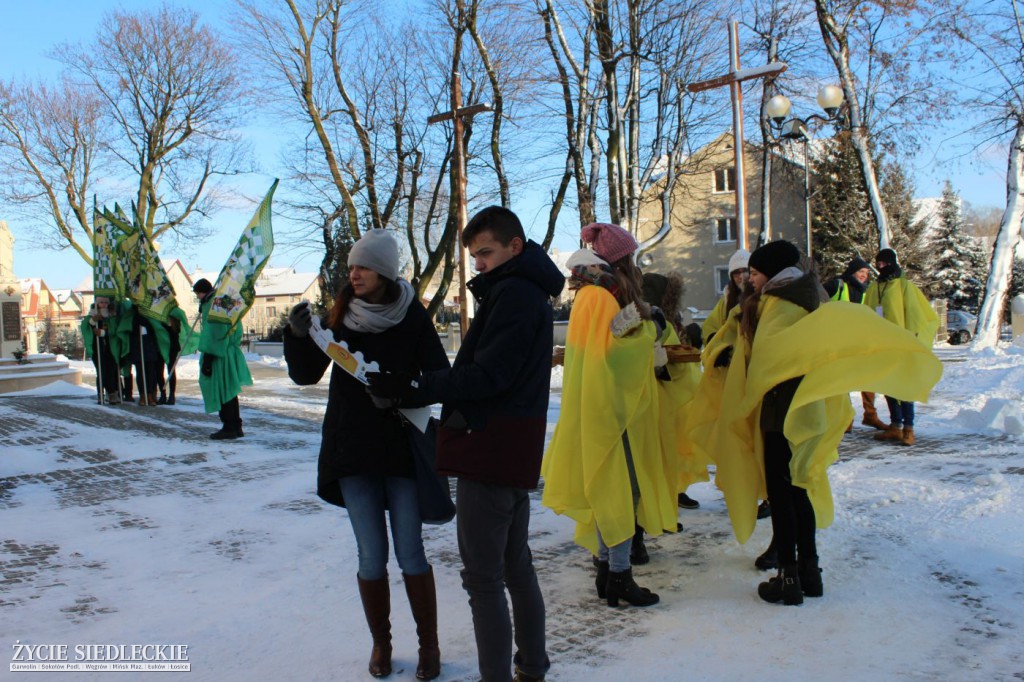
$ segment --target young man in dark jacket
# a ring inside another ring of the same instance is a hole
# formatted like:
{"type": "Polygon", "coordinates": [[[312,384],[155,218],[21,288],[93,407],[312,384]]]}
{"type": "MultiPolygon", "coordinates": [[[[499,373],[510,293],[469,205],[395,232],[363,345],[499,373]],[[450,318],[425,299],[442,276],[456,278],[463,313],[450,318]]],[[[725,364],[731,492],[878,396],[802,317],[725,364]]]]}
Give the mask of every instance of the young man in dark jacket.
{"type": "Polygon", "coordinates": [[[551,297],[559,295],[566,279],[539,245],[527,240],[518,217],[509,209],[493,206],[481,210],[464,229],[462,241],[474,259],[478,276],[466,284],[480,303],[451,369],[425,373],[414,380],[395,374],[368,374],[371,394],[407,405],[443,404],[438,438],[437,467],[440,472],[458,477],[456,501],[459,548],[464,567],[461,573],[473,615],[480,674],[484,682],[511,681],[512,640],[516,640],[515,681],[543,680],[549,664],[546,652],[544,601],[535,575],[528,541],[530,505],[527,491],[537,487],[546,429],[553,338],[551,297]],[[514,634],[505,594],[508,589],[516,626],[514,634]]]}

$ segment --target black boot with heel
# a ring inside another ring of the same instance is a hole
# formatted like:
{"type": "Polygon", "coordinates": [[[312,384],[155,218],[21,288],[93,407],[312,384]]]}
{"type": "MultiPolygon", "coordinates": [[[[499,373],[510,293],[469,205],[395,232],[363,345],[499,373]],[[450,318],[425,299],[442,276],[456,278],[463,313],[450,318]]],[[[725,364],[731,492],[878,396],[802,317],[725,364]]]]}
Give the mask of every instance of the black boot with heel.
{"type": "Polygon", "coordinates": [[[658,595],[637,585],[633,578],[632,571],[629,569],[622,572],[609,572],[605,595],[609,606],[618,606],[620,598],[634,606],[644,607],[653,605],[661,601],[658,595]]]}

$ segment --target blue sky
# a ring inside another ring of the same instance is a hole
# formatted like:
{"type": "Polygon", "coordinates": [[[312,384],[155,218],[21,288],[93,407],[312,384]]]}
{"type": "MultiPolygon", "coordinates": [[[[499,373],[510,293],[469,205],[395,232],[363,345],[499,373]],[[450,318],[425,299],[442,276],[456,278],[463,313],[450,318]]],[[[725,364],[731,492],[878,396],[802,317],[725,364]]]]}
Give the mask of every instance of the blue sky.
{"type": "MultiPolygon", "coordinates": [[[[155,0],[41,0],[29,3],[22,0],[0,0],[0,25],[18,30],[8,30],[0,44],[0,79],[25,78],[50,80],[59,73],[58,65],[44,55],[49,49],[60,42],[88,42],[94,35],[101,16],[107,11],[118,8],[133,10],[154,7],[155,0]]],[[[1006,145],[995,145],[981,154],[973,153],[949,133],[936,134],[916,160],[913,171],[919,197],[940,195],[945,178],[949,178],[965,200],[977,206],[1005,206],[1006,145]]],[[[21,277],[43,277],[52,287],[63,288],[74,286],[89,274],[87,265],[72,251],[55,252],[31,246],[25,227],[0,202],[0,219],[6,219],[15,236],[15,271],[21,277]]],[[[241,210],[223,211],[214,218],[217,235],[199,244],[162,251],[163,257],[179,257],[190,271],[196,266],[218,272],[255,206],[241,210]]],[[[257,160],[264,172],[237,179],[239,191],[257,199],[270,184],[277,166],[277,140],[271,126],[263,121],[254,121],[250,130],[257,160]]],[[[274,224],[279,239],[272,265],[297,267],[301,270],[313,271],[318,267],[319,255],[298,251],[280,238],[282,225],[274,224]]],[[[233,6],[231,0],[185,0],[174,4],[193,7],[209,22],[216,25],[224,21],[233,6]]],[[[524,201],[525,206],[517,206],[531,235],[543,235],[546,212],[534,210],[524,201]]],[[[563,236],[555,244],[565,249],[573,248],[573,241],[563,236]]]]}

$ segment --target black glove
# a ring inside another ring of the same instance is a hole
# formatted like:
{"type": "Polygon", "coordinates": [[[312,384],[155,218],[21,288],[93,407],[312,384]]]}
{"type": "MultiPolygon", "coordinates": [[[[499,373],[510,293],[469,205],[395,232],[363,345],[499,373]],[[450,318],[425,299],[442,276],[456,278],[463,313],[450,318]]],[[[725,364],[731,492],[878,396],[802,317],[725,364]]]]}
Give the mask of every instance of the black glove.
{"type": "Polygon", "coordinates": [[[415,375],[402,372],[371,372],[366,374],[369,385],[368,390],[372,397],[394,401],[393,406],[399,405],[411,398],[418,385],[415,375]]]}
{"type": "Polygon", "coordinates": [[[202,375],[208,377],[212,376],[213,370],[213,363],[214,357],[208,353],[204,353],[202,358],[201,371],[202,375]]]}
{"type": "Polygon", "coordinates": [[[733,346],[727,346],[716,358],[713,364],[714,367],[720,368],[729,367],[733,353],[733,346]]]}
{"type": "Polygon", "coordinates": [[[656,327],[656,333],[657,331],[656,339],[662,340],[667,327],[667,320],[662,310],[656,306],[651,306],[651,312],[652,320],[656,327]]]}
{"type": "Polygon", "coordinates": [[[312,313],[309,301],[302,301],[293,307],[289,313],[288,319],[291,335],[297,338],[302,338],[307,336],[312,324],[312,313]]]}

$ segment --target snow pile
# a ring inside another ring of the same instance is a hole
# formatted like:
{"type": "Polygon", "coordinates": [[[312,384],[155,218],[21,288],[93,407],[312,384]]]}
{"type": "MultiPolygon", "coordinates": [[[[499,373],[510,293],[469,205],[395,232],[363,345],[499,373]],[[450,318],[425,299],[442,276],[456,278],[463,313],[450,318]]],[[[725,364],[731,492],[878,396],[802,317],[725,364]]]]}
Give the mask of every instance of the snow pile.
{"type": "Polygon", "coordinates": [[[1024,435],[1024,348],[1010,345],[976,351],[968,351],[965,362],[947,362],[944,367],[944,375],[936,392],[946,394],[952,399],[952,406],[960,406],[948,428],[965,430],[969,432],[1001,432],[1014,436],[1024,435]]]}

